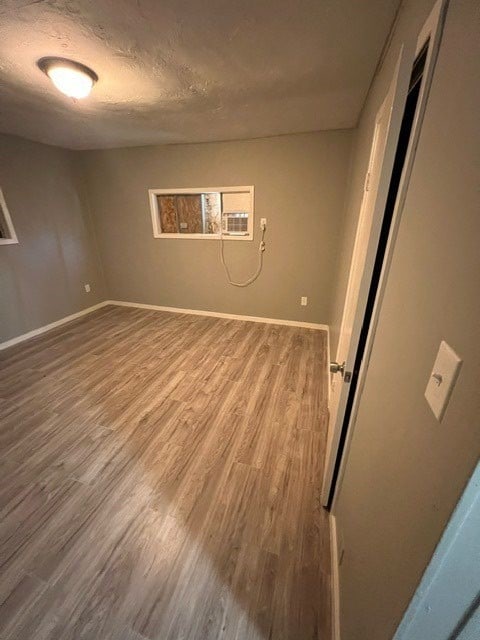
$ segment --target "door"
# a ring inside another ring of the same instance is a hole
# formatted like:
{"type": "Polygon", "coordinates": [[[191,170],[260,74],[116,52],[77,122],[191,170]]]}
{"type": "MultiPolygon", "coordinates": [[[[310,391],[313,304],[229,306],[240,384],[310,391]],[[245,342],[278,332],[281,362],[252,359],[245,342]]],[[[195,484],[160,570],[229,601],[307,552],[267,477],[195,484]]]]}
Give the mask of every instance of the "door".
{"type": "Polygon", "coordinates": [[[322,503],[328,506],[339,442],[343,424],[351,379],[368,296],[393,166],[413,59],[413,52],[407,53],[404,49],[400,55],[392,82],[376,117],[374,132],[355,240],[337,351],[336,360],[341,366],[340,370],[332,374],[332,382],[329,405],[329,422],[327,444],[326,464],[322,490],[322,503]]]}

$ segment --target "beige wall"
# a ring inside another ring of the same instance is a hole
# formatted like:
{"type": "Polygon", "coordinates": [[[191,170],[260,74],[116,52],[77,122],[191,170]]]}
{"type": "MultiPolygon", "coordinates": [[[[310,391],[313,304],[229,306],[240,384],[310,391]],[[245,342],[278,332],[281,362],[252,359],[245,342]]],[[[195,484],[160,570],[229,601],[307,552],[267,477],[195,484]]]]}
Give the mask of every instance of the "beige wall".
{"type": "Polygon", "coordinates": [[[110,298],[119,300],[259,316],[328,323],[332,296],[335,259],[339,243],[352,134],[349,130],[303,134],[239,142],[144,147],[101,151],[81,152],[110,298]],[[226,255],[234,279],[244,279],[256,269],[260,217],[267,217],[268,225],[263,273],[255,283],[244,289],[233,288],[226,281],[219,257],[219,243],[211,240],[166,240],[153,238],[147,193],[148,188],[201,187],[251,184],[255,186],[255,238],[253,242],[226,242],[226,255]],[[301,295],[309,296],[308,307],[300,307],[301,295]]]}
{"type": "MultiPolygon", "coordinates": [[[[480,453],[479,406],[480,357],[479,342],[480,205],[478,192],[480,133],[478,124],[480,59],[477,4],[470,0],[451,0],[445,30],[403,214],[341,492],[336,510],[340,543],[345,549],[340,571],[342,640],[390,640],[480,453]],[[465,361],[443,422],[437,423],[423,395],[441,339],[445,339],[465,361]]],[[[431,8],[431,2],[406,0],[393,47],[369,98],[360,130],[357,154],[361,174],[365,166],[374,115],[389,79],[400,40],[416,32],[431,8]]],[[[352,201],[360,201],[359,181],[352,201]]]]}
{"type": "Polygon", "coordinates": [[[103,300],[105,296],[97,253],[94,244],[91,225],[85,207],[80,200],[81,186],[78,181],[73,152],[28,141],[14,136],[0,135],[0,182],[20,244],[0,245],[0,342],[4,341],[59,319],[103,300]],[[84,285],[88,281],[93,289],[90,294],[85,293],[84,285]]]}

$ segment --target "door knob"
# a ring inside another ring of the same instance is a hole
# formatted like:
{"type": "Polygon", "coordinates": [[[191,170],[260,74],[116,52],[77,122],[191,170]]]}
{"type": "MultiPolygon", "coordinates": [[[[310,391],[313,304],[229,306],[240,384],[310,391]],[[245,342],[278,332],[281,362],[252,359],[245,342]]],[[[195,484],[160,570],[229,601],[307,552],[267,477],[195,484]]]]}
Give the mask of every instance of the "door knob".
{"type": "Polygon", "coordinates": [[[345,361],[341,364],[340,364],[336,362],[331,362],[330,365],[330,372],[333,373],[340,373],[343,378],[345,367],[345,361]]]}

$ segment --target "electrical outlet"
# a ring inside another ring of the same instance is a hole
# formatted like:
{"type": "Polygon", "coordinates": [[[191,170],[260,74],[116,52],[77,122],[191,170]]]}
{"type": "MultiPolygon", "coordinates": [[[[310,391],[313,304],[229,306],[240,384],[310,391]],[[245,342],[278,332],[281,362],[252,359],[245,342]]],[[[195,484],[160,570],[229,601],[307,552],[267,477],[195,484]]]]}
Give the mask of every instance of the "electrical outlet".
{"type": "Polygon", "coordinates": [[[87,282],[84,286],[85,292],[89,293],[91,290],[90,284],[88,283],[87,282]]]}
{"type": "Polygon", "coordinates": [[[260,223],[260,228],[263,229],[261,230],[266,229],[267,223],[267,219],[265,218],[261,218],[260,223]]]}
{"type": "Polygon", "coordinates": [[[308,302],[308,300],[307,296],[302,296],[301,299],[301,306],[307,306],[308,302]]]}

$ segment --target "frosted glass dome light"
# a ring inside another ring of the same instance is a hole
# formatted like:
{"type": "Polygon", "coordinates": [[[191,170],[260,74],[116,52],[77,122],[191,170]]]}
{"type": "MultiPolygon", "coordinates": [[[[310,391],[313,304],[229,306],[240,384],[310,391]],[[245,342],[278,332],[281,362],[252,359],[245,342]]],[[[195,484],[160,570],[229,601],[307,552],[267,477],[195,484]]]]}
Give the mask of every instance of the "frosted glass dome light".
{"type": "Polygon", "coordinates": [[[51,80],[57,89],[69,97],[77,99],[81,99],[88,96],[98,78],[94,71],[79,63],[66,59],[49,57],[51,58],[43,58],[38,61],[38,66],[51,80]]]}

